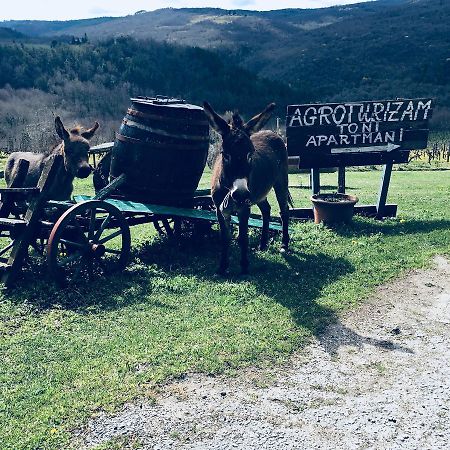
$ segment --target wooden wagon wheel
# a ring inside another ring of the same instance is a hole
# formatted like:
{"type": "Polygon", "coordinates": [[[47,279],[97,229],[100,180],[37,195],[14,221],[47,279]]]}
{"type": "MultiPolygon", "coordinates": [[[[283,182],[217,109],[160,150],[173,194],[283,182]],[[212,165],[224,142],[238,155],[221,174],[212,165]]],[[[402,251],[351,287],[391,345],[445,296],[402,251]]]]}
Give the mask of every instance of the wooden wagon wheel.
{"type": "Polygon", "coordinates": [[[92,200],[75,205],[66,211],[58,220],[53,227],[48,240],[48,253],[47,257],[50,273],[60,282],[64,281],[69,273],[77,275],[84,271],[87,275],[95,273],[105,274],[124,269],[130,254],[131,239],[129,226],[119,209],[104,201],[92,200]]]}

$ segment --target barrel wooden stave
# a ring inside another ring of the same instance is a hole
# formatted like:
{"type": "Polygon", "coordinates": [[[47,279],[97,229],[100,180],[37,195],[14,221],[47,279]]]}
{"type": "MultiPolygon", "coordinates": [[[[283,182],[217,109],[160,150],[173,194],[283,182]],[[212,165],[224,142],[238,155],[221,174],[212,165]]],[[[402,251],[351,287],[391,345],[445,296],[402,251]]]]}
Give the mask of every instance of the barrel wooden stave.
{"type": "Polygon", "coordinates": [[[205,167],[209,143],[209,127],[204,111],[199,106],[182,104],[161,104],[132,99],[132,104],[124,118],[114,145],[111,167],[111,179],[123,173],[127,175],[127,182],[120,190],[128,199],[172,205],[184,205],[189,203],[193,196],[205,167]]]}

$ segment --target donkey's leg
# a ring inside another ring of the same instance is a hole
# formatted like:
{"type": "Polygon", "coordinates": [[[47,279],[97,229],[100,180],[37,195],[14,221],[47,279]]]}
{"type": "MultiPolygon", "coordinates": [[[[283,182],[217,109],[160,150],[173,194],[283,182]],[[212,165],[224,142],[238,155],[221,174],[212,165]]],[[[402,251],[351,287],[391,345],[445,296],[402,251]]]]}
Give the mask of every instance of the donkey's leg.
{"type": "Polygon", "coordinates": [[[280,214],[282,225],[282,243],[280,251],[283,252],[287,251],[289,242],[289,210],[288,201],[289,197],[288,184],[288,176],[286,171],[285,177],[284,175],[281,180],[274,185],[274,188],[279,206],[280,210],[280,214]]]}
{"type": "Polygon", "coordinates": [[[257,204],[261,212],[262,216],[263,223],[260,244],[260,250],[266,250],[268,245],[269,227],[271,208],[266,198],[261,202],[257,204]]]}
{"type": "Polygon", "coordinates": [[[220,228],[221,240],[221,252],[220,263],[218,271],[219,275],[223,275],[227,272],[229,265],[229,250],[231,238],[230,229],[230,217],[225,217],[217,208],[217,217],[219,224],[220,228]]]}
{"type": "Polygon", "coordinates": [[[248,245],[249,241],[248,236],[248,222],[250,214],[250,207],[245,207],[241,209],[238,215],[239,219],[239,244],[241,252],[241,258],[240,262],[241,268],[241,274],[247,274],[249,265],[248,254],[248,245]]]}

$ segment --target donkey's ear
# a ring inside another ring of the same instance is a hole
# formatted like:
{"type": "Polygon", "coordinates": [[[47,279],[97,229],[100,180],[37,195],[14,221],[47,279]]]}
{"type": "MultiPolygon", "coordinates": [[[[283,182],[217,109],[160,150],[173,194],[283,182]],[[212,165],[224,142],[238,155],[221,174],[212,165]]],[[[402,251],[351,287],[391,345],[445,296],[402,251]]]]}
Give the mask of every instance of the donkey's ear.
{"type": "Polygon", "coordinates": [[[255,116],[247,122],[244,126],[245,131],[250,135],[262,129],[267,122],[270,118],[272,113],[275,108],[275,103],[271,103],[259,114],[255,116]]]}
{"type": "Polygon", "coordinates": [[[81,136],[88,140],[89,140],[92,138],[96,131],[99,127],[99,123],[97,122],[96,121],[94,125],[92,128],[81,133],[81,136]]]}
{"type": "Polygon", "coordinates": [[[216,113],[208,102],[203,103],[205,113],[212,128],[218,132],[223,135],[227,134],[230,130],[228,123],[220,116],[216,113]]]}
{"type": "Polygon", "coordinates": [[[64,126],[59,116],[58,115],[55,119],[55,128],[58,135],[62,140],[68,140],[70,136],[69,133],[64,126]]]}

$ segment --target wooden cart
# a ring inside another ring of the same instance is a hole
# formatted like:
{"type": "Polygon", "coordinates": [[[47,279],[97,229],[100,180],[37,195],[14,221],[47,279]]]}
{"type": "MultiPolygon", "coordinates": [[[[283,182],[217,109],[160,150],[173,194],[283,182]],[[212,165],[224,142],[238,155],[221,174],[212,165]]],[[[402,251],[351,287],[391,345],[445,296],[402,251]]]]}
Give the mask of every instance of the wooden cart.
{"type": "MultiPolygon", "coordinates": [[[[83,196],[75,197],[73,201],[48,201],[47,193],[63,167],[62,156],[56,156],[46,165],[36,188],[21,188],[28,169],[28,163],[21,159],[10,188],[0,188],[1,197],[0,208],[0,237],[7,241],[0,251],[0,268],[2,272],[2,280],[7,286],[14,283],[31,247],[46,254],[49,271],[55,280],[64,284],[68,274],[86,273],[106,274],[122,270],[126,267],[130,254],[131,245],[130,226],[147,223],[152,223],[161,234],[175,235],[180,231],[182,221],[199,226],[216,222],[216,215],[212,208],[212,203],[209,195],[199,195],[193,198],[192,208],[183,208],[134,202],[123,198],[114,198],[114,193],[126,180],[125,175],[118,177],[93,197],[83,196]]],[[[251,217],[248,226],[262,227],[262,220],[251,217]]],[[[273,221],[270,225],[271,230],[281,231],[281,226],[273,221]]],[[[237,217],[232,217],[232,223],[238,223],[237,217]]]]}

